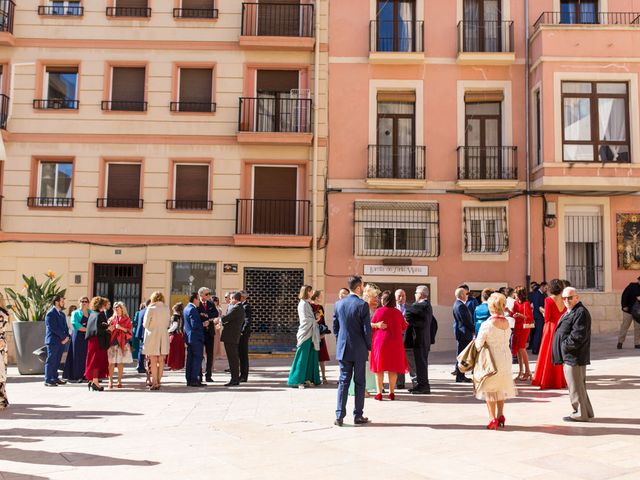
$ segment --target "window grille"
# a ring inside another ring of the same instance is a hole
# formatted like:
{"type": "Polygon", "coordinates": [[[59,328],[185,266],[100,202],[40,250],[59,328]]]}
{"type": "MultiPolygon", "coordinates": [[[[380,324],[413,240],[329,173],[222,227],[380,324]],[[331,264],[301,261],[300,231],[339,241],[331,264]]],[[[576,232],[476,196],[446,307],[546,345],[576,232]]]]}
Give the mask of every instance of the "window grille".
{"type": "Polygon", "coordinates": [[[507,214],[506,207],[464,207],[464,241],[466,253],[502,253],[508,251],[508,237],[507,214]]]}
{"type": "Polygon", "coordinates": [[[565,226],[566,272],[567,278],[575,288],[602,291],[604,287],[603,256],[603,220],[601,214],[590,213],[582,214],[572,213],[565,216],[565,226]]]}

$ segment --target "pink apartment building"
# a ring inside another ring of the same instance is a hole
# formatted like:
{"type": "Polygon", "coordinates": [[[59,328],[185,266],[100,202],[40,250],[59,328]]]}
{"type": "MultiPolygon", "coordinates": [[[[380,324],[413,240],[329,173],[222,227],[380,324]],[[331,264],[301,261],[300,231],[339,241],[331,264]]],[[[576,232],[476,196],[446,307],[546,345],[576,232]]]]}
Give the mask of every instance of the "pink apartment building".
{"type": "Polygon", "coordinates": [[[640,126],[638,88],[640,31],[640,2],[628,0],[382,0],[342,1],[330,1],[329,35],[329,165],[327,177],[329,224],[325,274],[328,292],[337,292],[350,274],[358,274],[386,289],[404,288],[411,298],[416,284],[428,283],[441,329],[439,348],[451,347],[451,308],[455,286],[464,281],[474,290],[558,277],[569,279],[582,293],[594,316],[594,332],[616,330],[620,318],[619,293],[640,272],[640,126]]]}

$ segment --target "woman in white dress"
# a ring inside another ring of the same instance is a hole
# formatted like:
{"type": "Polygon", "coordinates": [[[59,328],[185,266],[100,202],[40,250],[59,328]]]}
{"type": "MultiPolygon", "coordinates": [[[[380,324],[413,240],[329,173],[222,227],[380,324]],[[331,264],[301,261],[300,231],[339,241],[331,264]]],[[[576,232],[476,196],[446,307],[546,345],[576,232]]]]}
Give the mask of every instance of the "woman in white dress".
{"type": "Polygon", "coordinates": [[[493,293],[488,301],[489,310],[491,315],[488,320],[482,323],[476,339],[476,347],[479,351],[483,347],[487,347],[490,353],[497,371],[496,374],[485,379],[476,390],[476,398],[486,401],[491,421],[486,428],[494,430],[505,426],[504,405],[506,399],[515,397],[516,390],[512,375],[512,361],[509,343],[511,332],[508,321],[504,316],[506,300],[505,296],[499,293],[493,293]]]}

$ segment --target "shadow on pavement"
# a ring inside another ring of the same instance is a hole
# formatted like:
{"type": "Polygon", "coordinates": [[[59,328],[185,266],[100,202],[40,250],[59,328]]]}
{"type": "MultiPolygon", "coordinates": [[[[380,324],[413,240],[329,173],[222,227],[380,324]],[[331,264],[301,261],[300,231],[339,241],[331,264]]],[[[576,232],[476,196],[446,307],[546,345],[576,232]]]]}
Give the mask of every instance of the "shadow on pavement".
{"type": "Polygon", "coordinates": [[[0,478],[14,480],[46,480],[49,478],[35,475],[16,473],[14,472],[0,471],[0,478]]]}
{"type": "Polygon", "coordinates": [[[113,466],[120,465],[143,466],[149,466],[158,465],[159,462],[144,460],[134,460],[122,458],[90,454],[79,452],[52,452],[41,450],[26,450],[0,445],[0,455],[4,461],[9,461],[21,463],[51,465],[78,466],[113,466]]]}
{"type": "Polygon", "coordinates": [[[84,411],[68,410],[67,406],[41,404],[15,404],[11,403],[7,409],[3,410],[0,414],[0,418],[4,420],[21,420],[25,419],[36,420],[41,419],[45,420],[60,419],[97,419],[112,416],[132,416],[143,415],[139,413],[114,411],[84,411]],[[49,409],[57,409],[55,410],[47,410],[49,409]]]}
{"type": "MultiPolygon", "coordinates": [[[[81,437],[104,438],[110,438],[119,436],[122,434],[116,433],[84,431],[74,431],[62,430],[40,429],[12,428],[4,430],[0,428],[0,437],[70,437],[81,437]]],[[[11,441],[21,441],[16,438],[12,438],[11,441]]]]}
{"type": "MultiPolygon", "coordinates": [[[[640,435],[640,429],[634,428],[587,426],[597,423],[597,419],[586,425],[552,425],[530,426],[520,426],[508,423],[504,430],[499,430],[500,433],[521,432],[540,433],[552,435],[574,436],[587,437],[592,436],[615,435],[625,435],[636,436],[640,435]]],[[[430,424],[422,425],[435,430],[485,430],[487,426],[481,425],[430,424]]],[[[403,426],[400,424],[390,424],[387,426],[403,426]]],[[[635,422],[636,418],[627,420],[635,422]]],[[[621,423],[628,419],[620,419],[621,423]]]]}

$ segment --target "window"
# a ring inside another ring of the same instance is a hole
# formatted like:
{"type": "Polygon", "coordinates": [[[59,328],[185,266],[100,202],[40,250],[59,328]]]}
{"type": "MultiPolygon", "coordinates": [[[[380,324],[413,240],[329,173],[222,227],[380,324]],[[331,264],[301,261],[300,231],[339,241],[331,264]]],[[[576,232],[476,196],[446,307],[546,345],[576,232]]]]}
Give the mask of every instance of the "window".
{"type": "Polygon", "coordinates": [[[64,67],[48,66],[45,69],[44,82],[44,88],[45,98],[41,100],[34,100],[34,108],[41,109],[76,109],[80,106],[77,99],[78,77],[78,67],[64,67]]]}
{"type": "Polygon", "coordinates": [[[141,164],[137,163],[107,163],[107,173],[106,198],[98,199],[98,207],[115,208],[142,208],[143,202],[140,196],[141,172],[141,164]]]}
{"type": "Polygon", "coordinates": [[[377,32],[372,40],[376,43],[373,51],[384,52],[414,52],[423,51],[422,42],[422,22],[419,29],[415,18],[416,5],[414,0],[377,0],[377,17],[375,22],[372,22],[372,27],[376,27],[377,32]]]}
{"type": "Polygon", "coordinates": [[[207,287],[214,295],[216,290],[216,279],[217,267],[216,263],[208,263],[200,262],[196,263],[186,262],[172,262],[171,269],[171,303],[172,305],[180,301],[184,302],[188,302],[188,295],[202,287],[207,287]]]}
{"type": "Polygon", "coordinates": [[[115,6],[111,7],[107,7],[106,12],[106,16],[140,17],[151,17],[151,8],[148,7],[148,0],[115,0],[115,6]]]}
{"type": "Polygon", "coordinates": [[[499,52],[503,50],[502,41],[503,38],[501,16],[501,0],[464,0],[463,14],[464,18],[463,22],[464,28],[463,32],[464,52],[499,52]]]}
{"type": "Polygon", "coordinates": [[[215,112],[215,105],[212,101],[212,90],[213,70],[210,68],[179,68],[179,102],[172,102],[171,111],[190,112],[215,112]]]}
{"type": "Polygon", "coordinates": [[[586,211],[568,212],[565,217],[565,233],[566,267],[567,278],[576,289],[586,289],[602,291],[604,287],[603,258],[603,219],[598,206],[586,211]]]}
{"type": "Polygon", "coordinates": [[[175,199],[167,201],[167,208],[172,209],[201,210],[210,210],[212,207],[212,203],[209,199],[209,164],[175,164],[174,191],[175,199]]]}
{"type": "Polygon", "coordinates": [[[629,163],[630,158],[629,106],[628,84],[620,82],[562,82],[563,148],[563,161],[592,161],[629,163]]]}
{"type": "Polygon", "coordinates": [[[73,206],[72,189],[73,164],[70,162],[55,162],[41,161],[39,165],[37,192],[37,197],[28,199],[30,206],[65,207],[73,206]]]}
{"type": "Polygon", "coordinates": [[[508,251],[507,211],[505,207],[464,207],[464,241],[466,253],[502,253],[508,251]]]}
{"type": "Polygon", "coordinates": [[[589,24],[598,23],[598,0],[561,0],[560,9],[561,7],[560,18],[560,23],[565,24],[589,24]]]}
{"type": "Polygon", "coordinates": [[[52,0],[46,5],[40,5],[38,8],[38,15],[73,16],[79,16],[83,15],[83,7],[79,0],[71,0],[67,1],[59,0],[52,0]]]}
{"type": "Polygon", "coordinates": [[[355,206],[355,250],[357,255],[391,257],[437,257],[439,253],[439,216],[438,205],[434,203],[422,202],[403,203],[399,202],[376,202],[356,201],[355,206]]]}
{"type": "Polygon", "coordinates": [[[214,0],[182,0],[181,4],[181,8],[174,8],[173,15],[176,18],[195,18],[208,19],[218,18],[218,9],[214,8],[214,0]]]}
{"type": "Polygon", "coordinates": [[[147,107],[147,103],[145,100],[145,81],[146,71],[145,67],[113,67],[112,72],[111,97],[111,101],[103,101],[103,110],[124,111],[146,111],[147,107]]]}

